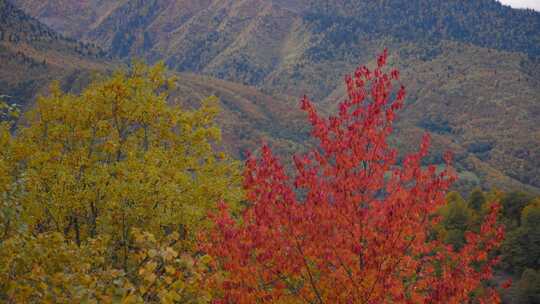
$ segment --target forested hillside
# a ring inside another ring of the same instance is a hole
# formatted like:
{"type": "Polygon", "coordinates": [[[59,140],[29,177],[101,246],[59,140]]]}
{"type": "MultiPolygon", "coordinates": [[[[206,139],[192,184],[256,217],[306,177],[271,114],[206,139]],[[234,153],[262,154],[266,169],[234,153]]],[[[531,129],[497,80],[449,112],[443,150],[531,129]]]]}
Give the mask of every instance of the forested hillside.
{"type": "Polygon", "coordinates": [[[230,81],[254,86],[268,95],[298,97],[308,92],[323,111],[333,110],[345,89],[339,83],[344,71],[349,72],[360,63],[370,61],[373,54],[385,48],[389,49],[392,63],[399,66],[409,86],[410,98],[398,121],[399,132],[395,140],[405,150],[410,138],[418,138],[423,131],[429,131],[434,137],[436,150],[432,158],[439,161],[443,147],[451,146],[459,154],[458,163],[464,189],[480,186],[487,188],[495,186],[510,190],[516,187],[540,192],[538,165],[540,140],[538,123],[540,82],[539,64],[540,14],[530,10],[514,10],[493,0],[455,1],[287,1],[235,0],[219,1],[117,1],[114,5],[101,1],[70,2],[66,5],[61,1],[45,1],[39,5],[32,1],[17,0],[16,3],[33,15],[66,34],[99,45],[120,59],[143,58],[150,62],[164,60],[171,69],[207,75],[230,81]],[[61,18],[65,14],[78,17],[61,18]]]}
{"type": "Polygon", "coordinates": [[[398,0],[358,1],[351,0],[335,1],[315,1],[311,3],[305,18],[316,26],[316,31],[332,31],[336,34],[333,42],[337,44],[354,42],[355,38],[360,40],[379,37],[381,33],[406,41],[431,40],[452,40],[494,49],[523,52],[535,57],[540,56],[540,34],[537,30],[540,26],[540,14],[532,10],[517,10],[503,5],[497,1],[485,0],[462,1],[418,0],[398,0]]]}
{"type": "Polygon", "coordinates": [[[166,60],[169,66],[179,70],[212,73],[226,79],[260,85],[273,72],[288,65],[301,64],[305,65],[322,60],[338,61],[349,53],[365,50],[383,37],[401,42],[416,42],[423,46],[427,43],[450,40],[492,49],[524,53],[534,57],[540,56],[540,35],[537,30],[540,25],[540,14],[531,10],[517,10],[506,7],[493,0],[455,1],[394,0],[388,1],[262,1],[256,0],[234,1],[173,1],[167,0],[106,2],[97,0],[80,2],[49,0],[38,3],[34,1],[16,0],[16,4],[57,30],[78,39],[95,42],[120,57],[141,56],[152,61],[166,60]],[[62,18],[67,14],[72,18],[62,18]]]}
{"type": "MultiPolygon", "coordinates": [[[[30,107],[37,94],[45,94],[52,80],[59,80],[63,89],[73,92],[79,92],[93,80],[101,78],[115,68],[128,68],[126,64],[112,58],[104,51],[97,47],[64,37],[13,6],[8,2],[3,1],[0,12],[3,18],[0,24],[0,48],[0,62],[2,66],[0,73],[0,95],[5,95],[5,100],[11,103],[17,103],[24,108],[30,107]]],[[[306,132],[298,131],[294,125],[285,121],[299,121],[300,113],[297,109],[295,99],[287,96],[278,96],[274,97],[261,93],[254,88],[209,77],[190,74],[176,74],[182,80],[172,93],[169,102],[182,105],[189,108],[195,107],[204,99],[210,96],[217,96],[223,110],[219,113],[218,121],[223,130],[226,149],[238,157],[264,141],[276,143],[280,151],[294,151],[300,149],[300,143],[306,136],[306,132]]]]}
{"type": "Polygon", "coordinates": [[[0,0],[0,63],[2,67],[0,73],[1,95],[8,95],[10,101],[25,104],[31,102],[37,92],[53,80],[66,77],[73,87],[77,85],[77,79],[88,78],[90,71],[99,70],[105,70],[107,57],[106,53],[97,46],[80,42],[72,38],[67,38],[56,32],[12,5],[9,1],[0,0]]]}

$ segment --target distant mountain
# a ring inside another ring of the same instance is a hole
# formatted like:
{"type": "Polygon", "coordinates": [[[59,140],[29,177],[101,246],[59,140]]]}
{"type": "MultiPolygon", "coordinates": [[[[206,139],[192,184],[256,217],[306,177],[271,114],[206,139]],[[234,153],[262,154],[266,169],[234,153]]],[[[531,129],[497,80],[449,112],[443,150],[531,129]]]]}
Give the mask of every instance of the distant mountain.
{"type": "Polygon", "coordinates": [[[314,61],[343,56],[347,48],[356,47],[374,39],[386,38],[404,42],[418,42],[450,40],[500,50],[522,52],[535,57],[540,56],[540,13],[530,10],[514,10],[494,0],[462,0],[456,1],[434,0],[332,0],[132,0],[105,1],[101,0],[76,1],[56,0],[35,1],[31,0],[13,0],[16,4],[60,32],[78,39],[95,42],[120,57],[140,56],[150,60],[165,60],[180,71],[204,72],[234,80],[259,85],[277,70],[284,68],[284,64],[291,62],[291,55],[303,55],[304,59],[314,61]]]}
{"type": "MultiPolygon", "coordinates": [[[[175,71],[201,74],[256,87],[267,95],[300,96],[306,93],[314,99],[324,111],[332,109],[343,94],[341,85],[343,74],[351,71],[359,64],[369,62],[385,47],[390,49],[392,64],[401,68],[409,93],[408,103],[398,123],[399,133],[395,143],[409,150],[422,132],[427,131],[434,136],[436,149],[431,160],[440,161],[440,151],[450,148],[457,153],[457,164],[462,176],[463,187],[481,185],[486,187],[519,188],[540,192],[540,73],[540,13],[529,10],[514,10],[494,0],[236,0],[123,0],[116,1],[13,0],[15,4],[63,34],[99,45],[119,59],[143,58],[151,62],[163,60],[175,71]]],[[[288,109],[275,108],[274,116],[283,120],[288,109]]],[[[248,114],[241,119],[256,120],[248,114]]],[[[299,137],[292,142],[302,142],[299,137]]]]}
{"type": "Polygon", "coordinates": [[[36,92],[40,90],[53,80],[58,79],[64,79],[74,85],[77,79],[89,76],[92,70],[105,70],[106,53],[97,46],[79,42],[72,38],[66,38],[28,15],[5,0],[0,0],[0,94],[10,96],[10,101],[23,104],[32,99],[36,92]]]}
{"type": "MultiPolygon", "coordinates": [[[[0,80],[0,95],[8,95],[8,102],[16,102],[25,106],[31,106],[31,102],[37,94],[46,93],[47,86],[54,80],[60,80],[64,90],[76,91],[88,84],[92,79],[108,73],[115,67],[120,68],[122,64],[107,57],[106,53],[97,47],[77,41],[71,38],[66,38],[13,6],[8,2],[0,0],[0,80]]],[[[171,96],[171,102],[187,107],[194,107],[203,99],[213,95],[220,99],[222,111],[218,119],[223,131],[223,138],[227,148],[239,158],[245,150],[254,150],[261,141],[271,142],[280,152],[298,150],[300,137],[306,134],[298,131],[303,128],[288,121],[299,121],[300,112],[289,97],[271,97],[263,94],[254,88],[209,77],[180,73],[178,86],[171,96]]]]}
{"type": "Polygon", "coordinates": [[[82,0],[65,0],[43,1],[22,1],[8,0],[21,7],[32,16],[36,17],[42,22],[48,25],[53,29],[69,37],[79,38],[87,32],[99,24],[104,17],[127,1],[115,0],[94,0],[90,1],[82,0]]]}

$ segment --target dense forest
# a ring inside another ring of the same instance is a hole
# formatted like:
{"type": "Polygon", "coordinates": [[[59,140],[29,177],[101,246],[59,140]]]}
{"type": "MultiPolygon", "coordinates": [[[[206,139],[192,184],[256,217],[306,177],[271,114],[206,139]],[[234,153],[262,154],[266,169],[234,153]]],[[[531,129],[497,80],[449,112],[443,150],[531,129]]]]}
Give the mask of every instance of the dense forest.
{"type": "Polygon", "coordinates": [[[516,10],[494,1],[439,1],[425,0],[363,1],[346,0],[342,1],[313,1],[305,13],[305,18],[315,25],[317,31],[333,31],[331,38],[333,44],[356,43],[355,39],[363,40],[380,37],[381,33],[406,41],[427,40],[435,41],[440,40],[454,40],[490,48],[511,51],[518,51],[526,53],[533,57],[540,56],[539,32],[540,20],[538,13],[532,10],[516,10]]]}

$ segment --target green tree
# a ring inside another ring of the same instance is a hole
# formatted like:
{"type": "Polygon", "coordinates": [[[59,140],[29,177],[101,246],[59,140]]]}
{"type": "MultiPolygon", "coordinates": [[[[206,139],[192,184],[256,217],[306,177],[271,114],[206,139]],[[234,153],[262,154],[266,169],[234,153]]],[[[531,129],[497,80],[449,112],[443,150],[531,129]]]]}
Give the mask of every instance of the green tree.
{"type": "Polygon", "coordinates": [[[517,284],[515,291],[516,303],[523,304],[535,304],[540,303],[540,271],[531,269],[527,269],[522,273],[521,278],[517,284]]]}
{"type": "Polygon", "coordinates": [[[537,199],[523,209],[521,220],[522,225],[521,226],[523,233],[526,237],[528,246],[527,247],[527,260],[531,262],[527,265],[535,269],[540,270],[540,199],[537,199]]]}
{"type": "Polygon", "coordinates": [[[533,269],[540,269],[540,199],[537,199],[523,209],[521,216],[521,226],[513,230],[508,236],[503,245],[503,251],[506,269],[518,274],[528,268],[533,269]]]}
{"type": "Polygon", "coordinates": [[[471,193],[468,200],[470,207],[474,209],[477,212],[479,212],[484,204],[485,204],[487,200],[485,195],[483,191],[479,188],[475,188],[471,193]]]}
{"type": "Polygon", "coordinates": [[[457,249],[461,248],[465,243],[465,232],[474,229],[477,215],[474,210],[469,207],[466,201],[462,198],[460,194],[456,192],[451,192],[446,196],[447,204],[439,209],[439,213],[442,217],[442,221],[437,229],[439,238],[445,241],[446,243],[451,244],[457,249]]]}
{"type": "Polygon", "coordinates": [[[517,228],[520,224],[521,215],[522,211],[533,198],[531,195],[524,192],[515,191],[507,193],[502,197],[501,202],[503,209],[503,216],[507,229],[512,229],[517,228]]]}

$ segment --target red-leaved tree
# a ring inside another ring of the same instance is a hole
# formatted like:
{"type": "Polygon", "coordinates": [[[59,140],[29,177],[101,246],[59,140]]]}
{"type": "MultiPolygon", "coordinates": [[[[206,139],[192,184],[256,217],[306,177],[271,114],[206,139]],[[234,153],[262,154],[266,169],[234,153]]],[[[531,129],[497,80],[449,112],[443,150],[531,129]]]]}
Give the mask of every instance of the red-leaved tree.
{"type": "Polygon", "coordinates": [[[385,72],[387,51],[379,57],[377,67],[372,71],[365,67],[358,68],[352,76],[346,78],[348,98],[339,104],[339,113],[327,119],[320,116],[307,98],[301,100],[302,109],[308,114],[314,136],[320,145],[305,155],[294,157],[297,174],[294,180],[289,179],[280,163],[267,146],[263,147],[260,157],[249,157],[245,174],[245,187],[251,207],[246,209],[241,219],[232,218],[224,203],[213,217],[216,225],[202,248],[213,256],[227,275],[218,283],[222,296],[218,303],[467,303],[473,291],[478,302],[497,303],[499,298],[494,290],[482,287],[483,282],[492,276],[492,267],[498,260],[491,257],[490,251],[499,246],[503,238],[503,229],[496,221],[498,209],[496,203],[485,219],[478,234],[468,233],[466,246],[457,251],[435,239],[432,229],[438,220],[436,212],[445,202],[445,194],[455,177],[449,165],[451,156],[446,155],[447,167],[441,171],[434,166],[422,167],[421,162],[428,152],[429,136],[424,137],[418,152],[407,156],[398,165],[396,150],[387,145],[396,111],[403,106],[405,87],[394,87],[399,77],[398,71],[385,72]]]}

